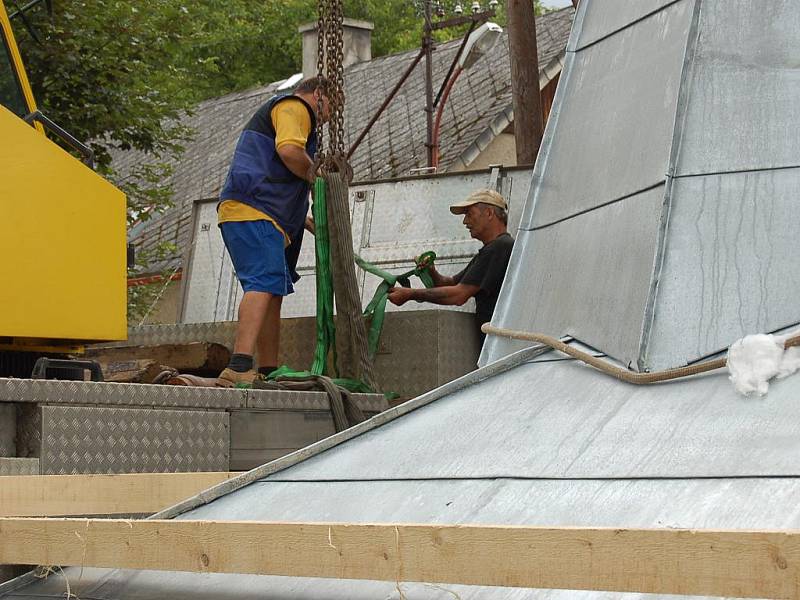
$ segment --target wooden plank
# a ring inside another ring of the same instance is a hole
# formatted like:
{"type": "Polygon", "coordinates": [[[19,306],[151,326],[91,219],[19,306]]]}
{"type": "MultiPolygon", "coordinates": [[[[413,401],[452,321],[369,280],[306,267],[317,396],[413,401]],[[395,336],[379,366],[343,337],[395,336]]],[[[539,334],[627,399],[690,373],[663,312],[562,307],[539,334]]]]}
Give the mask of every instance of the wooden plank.
{"type": "Polygon", "coordinates": [[[56,516],[134,514],[152,514],[236,475],[235,473],[213,473],[155,473],[104,475],[70,475],[12,476],[0,478],[0,516],[56,516]]]}
{"type": "Polygon", "coordinates": [[[398,525],[192,521],[140,521],[77,519],[16,519],[0,518],[0,563],[63,565],[182,571],[265,574],[290,576],[425,582],[476,585],[764,598],[797,598],[800,591],[800,532],[718,531],[476,526],[398,525]]]}
{"type": "Polygon", "coordinates": [[[104,381],[116,383],[152,383],[155,378],[163,371],[169,370],[169,367],[160,364],[154,361],[141,359],[111,362],[98,361],[102,370],[104,381]]]}
{"type": "Polygon", "coordinates": [[[210,373],[217,374],[226,367],[230,359],[230,351],[223,344],[204,342],[193,342],[182,344],[166,344],[150,346],[97,347],[87,349],[86,357],[105,365],[146,360],[161,365],[169,366],[182,372],[197,373],[210,373]]]}

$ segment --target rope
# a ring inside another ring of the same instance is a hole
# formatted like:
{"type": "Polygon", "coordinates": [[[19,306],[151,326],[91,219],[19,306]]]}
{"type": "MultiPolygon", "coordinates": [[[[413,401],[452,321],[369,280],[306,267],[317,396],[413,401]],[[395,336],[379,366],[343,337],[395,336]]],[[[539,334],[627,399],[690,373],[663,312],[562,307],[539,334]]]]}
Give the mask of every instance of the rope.
{"type": "MultiPolygon", "coordinates": [[[[672,369],[648,373],[637,373],[622,368],[568,345],[554,337],[543,334],[495,327],[486,322],[481,329],[485,334],[513,339],[536,342],[573,357],[619,380],[632,384],[643,385],[672,380],[711,371],[725,367],[727,363],[726,358],[721,358],[672,369]]],[[[784,347],[800,346],[800,334],[788,339],[785,343],[784,347]]]]}
{"type": "Polygon", "coordinates": [[[333,172],[326,176],[328,194],[327,205],[334,295],[337,315],[336,326],[340,333],[338,349],[341,358],[337,366],[342,377],[361,380],[371,389],[378,389],[375,379],[371,355],[369,350],[366,328],[362,312],[360,292],[357,281],[354,260],[351,224],[350,220],[347,183],[340,172],[333,172]]]}
{"type": "Polygon", "coordinates": [[[287,367],[282,367],[269,375],[271,379],[265,381],[257,380],[253,383],[253,389],[304,391],[321,390],[327,393],[336,431],[339,432],[364,421],[366,417],[351,396],[351,391],[363,391],[363,389],[348,389],[349,385],[358,387],[358,382],[351,380],[336,379],[307,372],[293,372],[287,367]]]}

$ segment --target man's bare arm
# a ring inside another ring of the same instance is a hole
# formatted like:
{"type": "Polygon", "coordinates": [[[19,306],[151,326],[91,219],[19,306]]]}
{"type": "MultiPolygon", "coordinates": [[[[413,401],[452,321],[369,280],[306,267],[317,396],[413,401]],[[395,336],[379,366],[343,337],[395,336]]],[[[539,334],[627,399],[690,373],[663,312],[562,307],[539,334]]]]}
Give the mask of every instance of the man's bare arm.
{"type": "Polygon", "coordinates": [[[451,286],[455,286],[456,284],[453,277],[451,276],[444,275],[438,272],[433,265],[428,270],[436,287],[451,286]]]}
{"type": "Polygon", "coordinates": [[[480,290],[480,286],[461,284],[456,285],[451,285],[439,286],[432,288],[417,288],[413,289],[412,298],[419,302],[429,302],[442,305],[463,305],[480,290]]]}
{"type": "Polygon", "coordinates": [[[309,181],[309,174],[313,165],[313,161],[304,149],[291,144],[283,144],[277,151],[281,160],[292,173],[303,180],[309,181]]]}
{"type": "Polygon", "coordinates": [[[430,288],[409,288],[397,287],[389,289],[388,298],[391,302],[399,306],[410,300],[414,300],[418,302],[429,302],[441,305],[462,305],[480,290],[480,286],[461,284],[456,285],[430,288]]]}

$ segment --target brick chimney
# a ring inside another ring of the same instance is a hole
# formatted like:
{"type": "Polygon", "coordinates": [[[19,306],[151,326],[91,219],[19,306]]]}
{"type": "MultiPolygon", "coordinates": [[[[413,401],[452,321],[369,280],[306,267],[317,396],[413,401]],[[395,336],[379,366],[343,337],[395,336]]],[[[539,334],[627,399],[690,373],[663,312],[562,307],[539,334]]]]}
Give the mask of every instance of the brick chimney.
{"type": "MultiPolygon", "coordinates": [[[[371,60],[371,33],[374,28],[372,23],[355,19],[343,18],[343,62],[345,67],[357,63],[371,60]]],[[[311,22],[300,26],[298,30],[302,36],[302,50],[303,54],[302,71],[304,77],[310,77],[317,74],[317,49],[318,45],[317,22],[311,22]]]]}

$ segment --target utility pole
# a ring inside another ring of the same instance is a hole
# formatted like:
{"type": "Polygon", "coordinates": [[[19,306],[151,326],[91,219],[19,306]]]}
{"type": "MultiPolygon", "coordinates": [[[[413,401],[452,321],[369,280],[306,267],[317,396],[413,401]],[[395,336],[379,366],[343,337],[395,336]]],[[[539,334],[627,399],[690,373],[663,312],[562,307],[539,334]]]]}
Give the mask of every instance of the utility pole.
{"type": "Polygon", "coordinates": [[[511,73],[517,164],[534,164],[543,134],[543,115],[539,83],[538,55],[533,0],[508,0],[507,8],[509,45],[511,68],[511,73]]]}
{"type": "Polygon", "coordinates": [[[426,118],[426,136],[427,166],[432,168],[434,164],[433,147],[433,92],[432,69],[432,53],[433,49],[432,26],[432,13],[431,0],[424,0],[424,20],[423,47],[425,54],[426,106],[425,104],[426,118]]]}

